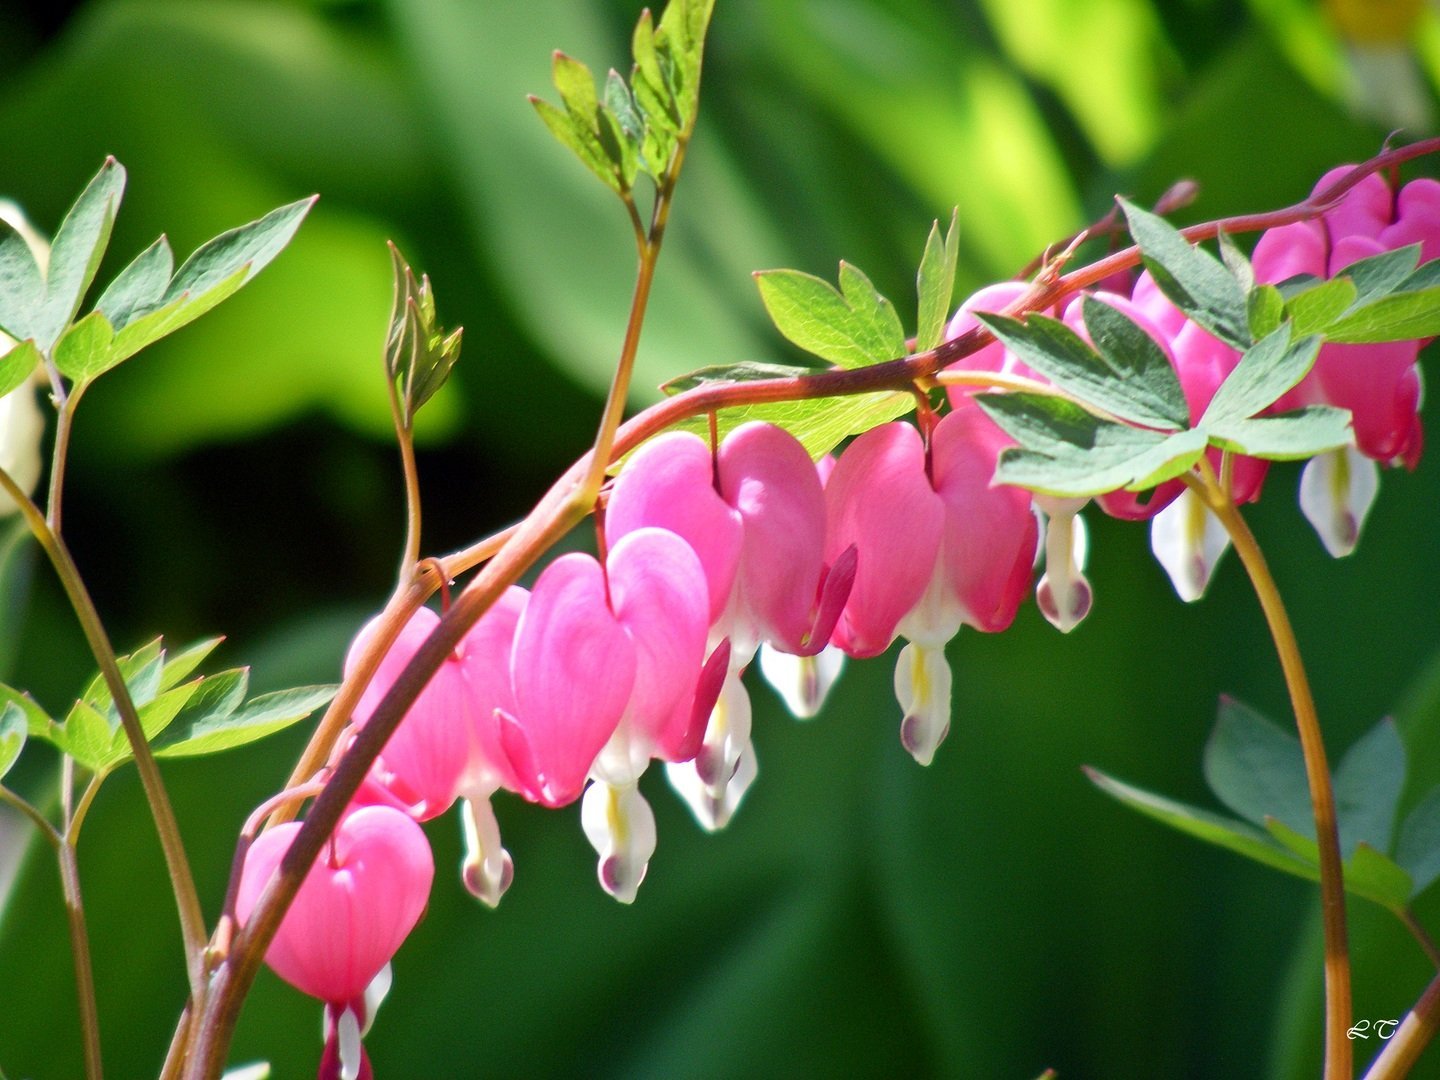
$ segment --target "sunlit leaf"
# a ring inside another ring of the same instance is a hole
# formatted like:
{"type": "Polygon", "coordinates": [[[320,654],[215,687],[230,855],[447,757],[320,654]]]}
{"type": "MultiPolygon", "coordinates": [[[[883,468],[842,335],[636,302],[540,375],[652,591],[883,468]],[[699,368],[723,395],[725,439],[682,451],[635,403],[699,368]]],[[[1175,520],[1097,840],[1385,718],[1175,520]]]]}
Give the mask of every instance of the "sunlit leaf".
{"type": "Polygon", "coordinates": [[[1201,427],[1212,442],[1231,452],[1273,460],[1303,460],[1353,443],[1354,438],[1349,411],[1328,406],[1312,405],[1283,414],[1225,421],[1201,427]]]}
{"type": "Polygon", "coordinates": [[[0,779],[5,776],[18,758],[24,746],[27,735],[28,721],[25,711],[13,701],[4,701],[0,706],[0,779]]]}
{"type": "Polygon", "coordinates": [[[54,237],[46,280],[46,298],[32,334],[41,348],[48,351],[77,312],[104,255],[125,186],[126,172],[114,158],[108,158],[69,211],[54,237]]]}
{"type": "Polygon", "coordinates": [[[1287,323],[1246,350],[1235,368],[1216,391],[1200,422],[1202,426],[1215,425],[1225,421],[1248,418],[1268,407],[1303,379],[1314,364],[1320,345],[1320,338],[1312,336],[1294,340],[1287,323]]]}
{"type": "Polygon", "coordinates": [[[959,246],[958,207],[953,209],[949,225],[942,237],[938,221],[934,222],[927,239],[917,277],[918,313],[916,331],[916,351],[927,351],[939,343],[952,306],[959,246]]]}
{"type": "Polygon", "coordinates": [[[843,293],[816,276],[793,270],[760,271],[754,274],[765,306],[780,333],[799,347],[839,366],[852,368],[903,357],[907,352],[902,328],[892,306],[878,294],[861,271],[842,262],[840,276],[843,293]]]}

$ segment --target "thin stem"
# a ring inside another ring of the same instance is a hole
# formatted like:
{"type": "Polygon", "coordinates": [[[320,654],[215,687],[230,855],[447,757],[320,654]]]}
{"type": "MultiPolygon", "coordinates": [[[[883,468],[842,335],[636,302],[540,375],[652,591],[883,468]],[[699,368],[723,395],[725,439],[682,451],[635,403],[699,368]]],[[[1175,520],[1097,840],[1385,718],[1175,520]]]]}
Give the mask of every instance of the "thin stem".
{"type": "Polygon", "coordinates": [[[102,1075],[100,1034],[88,933],[84,914],[75,847],[67,840],[57,847],[60,874],[74,961],[79,1017],[87,1080],[100,1080],[102,1075]]]}
{"type": "Polygon", "coordinates": [[[133,755],[166,862],[179,916],[192,998],[198,1001],[203,991],[202,964],[206,936],[203,915],[174,813],[155,758],[145,738],[136,707],[117,663],[116,655],[76,565],[59,535],[52,531],[43,515],[4,469],[0,469],[0,485],[16,503],[35,537],[45,551],[67,595],[115,705],[133,755]]]}
{"type": "Polygon", "coordinates": [[[1440,976],[1437,976],[1429,985],[1364,1076],[1364,1080],[1398,1080],[1407,1076],[1422,1052],[1440,1028],[1440,976]]]}
{"type": "Polygon", "coordinates": [[[53,449],[46,519],[50,529],[57,536],[61,534],[61,516],[63,492],[74,413],[88,383],[78,381],[67,394],[57,398],[57,425],[53,449]]]}
{"type": "Polygon", "coordinates": [[[67,821],[66,832],[66,841],[74,845],[78,845],[79,835],[91,805],[107,774],[100,772],[93,774],[72,814],[67,821]]]}
{"type": "Polygon", "coordinates": [[[1318,845],[1322,914],[1325,948],[1325,997],[1326,1001],[1325,1080],[1348,1080],[1353,1074],[1353,1045],[1347,1033],[1352,1021],[1351,982],[1347,940],[1344,886],[1334,797],[1319,720],[1295,635],[1277,587],[1253,533],[1219,483],[1206,458],[1200,458],[1200,477],[1190,476],[1186,481],[1222,522],[1250,578],[1270,630],[1278,654],[1295,715],[1307,776],[1318,845]]]}
{"type": "Polygon", "coordinates": [[[17,793],[0,784],[0,801],[10,806],[31,821],[40,833],[53,848],[58,848],[63,841],[61,833],[36,807],[17,793]]]}
{"type": "Polygon", "coordinates": [[[421,505],[418,473],[415,456],[412,431],[405,429],[397,434],[405,485],[407,530],[400,571],[401,582],[407,581],[420,557],[421,539],[421,505]]]}
{"type": "Polygon", "coordinates": [[[1415,939],[1435,967],[1440,970],[1440,949],[1415,916],[1412,910],[1407,907],[1403,912],[1399,913],[1400,920],[1415,939]]]}

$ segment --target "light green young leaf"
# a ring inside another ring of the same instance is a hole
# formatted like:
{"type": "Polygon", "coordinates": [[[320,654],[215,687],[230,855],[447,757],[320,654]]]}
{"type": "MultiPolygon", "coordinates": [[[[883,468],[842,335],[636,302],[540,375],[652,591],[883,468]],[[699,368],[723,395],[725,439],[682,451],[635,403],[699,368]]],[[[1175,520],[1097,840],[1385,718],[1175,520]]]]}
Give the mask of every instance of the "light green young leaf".
{"type": "Polygon", "coordinates": [[[1121,198],[1119,202],[1126,217],[1131,234],[1140,248],[1145,263],[1160,290],[1187,315],[1230,346],[1244,350],[1251,344],[1245,293],[1240,284],[1219,260],[1188,241],[1172,226],[1161,218],[1121,198]]]}
{"type": "Polygon", "coordinates": [[[593,128],[598,108],[598,100],[594,77],[587,65],[557,50],[552,55],[552,80],[568,112],[586,127],[593,128]]]}
{"type": "Polygon", "coordinates": [[[597,134],[594,130],[579,123],[573,115],[538,97],[531,96],[529,100],[546,126],[557,139],[574,153],[581,163],[609,187],[618,193],[622,190],[616,169],[601,145],[597,134]]]}
{"type": "Polygon", "coordinates": [[[108,158],[68,212],[53,241],[46,281],[45,302],[34,326],[34,337],[42,350],[50,349],[74,317],[92,281],[107,247],[116,214],[123,196],[126,177],[125,169],[113,158],[108,158]]]}
{"type": "Polygon", "coordinates": [[[1414,883],[1413,895],[1417,896],[1440,878],[1440,787],[1433,789],[1409,812],[1400,828],[1395,850],[1396,861],[1411,875],[1414,883]]]}
{"type": "Polygon", "coordinates": [[[918,312],[916,336],[916,350],[923,352],[935,347],[941,340],[953,299],[958,253],[958,207],[953,209],[948,229],[942,237],[938,220],[933,223],[925,245],[917,277],[918,312]]]}
{"type": "Polygon", "coordinates": [[[1087,767],[1084,772],[1097,787],[1131,808],[1194,837],[1238,853],[1274,868],[1311,880],[1318,880],[1318,871],[1304,860],[1278,844],[1263,832],[1247,824],[1140,789],[1115,779],[1095,769],[1087,767]]]}
{"type": "Polygon", "coordinates": [[[1348,858],[1362,842],[1382,853],[1391,850],[1399,804],[1407,770],[1406,752],[1393,719],[1383,719],[1349,748],[1336,769],[1333,784],[1342,855],[1348,858]]]}
{"type": "Polygon", "coordinates": [[[1215,445],[1231,452],[1273,460],[1301,460],[1354,443],[1350,412],[1329,406],[1312,405],[1274,416],[1227,420],[1201,428],[1215,445]]]}
{"type": "Polygon", "coordinates": [[[56,366],[62,374],[77,382],[88,382],[112,366],[111,359],[115,334],[113,328],[103,312],[96,310],[85,316],[65,331],[55,346],[53,355],[56,366]]]}
{"type": "Polygon", "coordinates": [[[7,394],[24,384],[33,374],[43,359],[33,340],[28,339],[19,343],[0,356],[0,396],[7,394]]]}
{"type": "Polygon", "coordinates": [[[415,414],[445,383],[460,355],[463,330],[448,333],[438,325],[433,291],[428,276],[422,275],[419,282],[395,244],[389,243],[392,260],[394,297],[385,347],[387,373],[395,383],[401,410],[400,421],[407,431],[413,426],[415,414]]]}
{"type": "Polygon", "coordinates": [[[1424,338],[1440,335],[1440,285],[1420,290],[1400,292],[1381,297],[1353,310],[1331,323],[1325,330],[1326,340],[1339,343],[1373,343],[1424,338]]]}
{"type": "Polygon", "coordinates": [[[0,779],[3,779],[20,755],[27,737],[28,720],[25,711],[13,701],[5,701],[0,706],[0,779]]]}
{"type": "Polygon", "coordinates": [[[1251,333],[1254,339],[1258,341],[1270,335],[1280,327],[1284,317],[1284,299],[1280,291],[1273,285],[1266,284],[1257,286],[1249,295],[1247,301],[1247,316],[1251,333]]]}
{"type": "MultiPolygon", "coordinates": [[[[1403,915],[1413,891],[1413,882],[1405,870],[1364,842],[1342,863],[1345,891],[1371,901],[1398,915],[1403,915]]],[[[1272,817],[1265,822],[1267,830],[1283,845],[1315,868],[1313,878],[1318,880],[1319,853],[1317,843],[1310,835],[1302,834],[1272,817]]]]}
{"type": "Polygon", "coordinates": [[[1293,341],[1289,325],[1284,325],[1245,351],[1236,367],[1216,391],[1199,425],[1206,427],[1217,427],[1224,422],[1249,418],[1271,405],[1304,378],[1314,364],[1320,345],[1320,338],[1312,336],[1293,341]]]}
{"type": "Polygon", "coordinates": [[[254,742],[304,719],[331,699],[338,686],[317,686],[276,692],[259,696],[238,709],[188,719],[185,724],[172,727],[156,744],[156,757],[189,757],[210,754],[254,742]]]}
{"type": "MultiPolygon", "coordinates": [[[[813,399],[757,404],[721,410],[718,416],[718,431],[721,438],[736,427],[751,421],[764,421],[787,429],[816,460],[832,450],[845,439],[905,415],[915,408],[915,398],[908,394],[888,392],[852,395],[829,399],[813,399]]],[[[707,417],[695,417],[677,426],[708,439],[709,434],[707,417]]]]}
{"type": "Polygon", "coordinates": [[[24,237],[4,223],[0,223],[0,230],[5,230],[0,242],[0,329],[17,340],[35,337],[45,301],[45,282],[34,255],[24,237]]]}
{"type": "Polygon", "coordinates": [[[198,641],[176,652],[166,654],[159,689],[168,690],[176,686],[193,672],[224,640],[223,636],[217,636],[198,641]]]}
{"type": "Polygon", "coordinates": [[[1357,297],[1357,289],[1352,281],[1343,276],[1333,278],[1290,296],[1286,303],[1286,312],[1290,316],[1292,337],[1302,337],[1309,334],[1322,333],[1343,313],[1350,307],[1357,297]]]}
{"type": "Polygon", "coordinates": [[[1262,826],[1272,817],[1296,830],[1314,830],[1303,756],[1298,739],[1243,703],[1222,697],[1215,725],[1204,749],[1203,770],[1207,783],[1223,803],[1246,820],[1262,826]]]}
{"type": "Polygon", "coordinates": [[[106,288],[95,306],[96,311],[102,312],[116,329],[122,329],[137,318],[163,305],[165,293],[174,270],[173,254],[166,237],[162,235],[130,263],[106,288]]]}
{"type": "Polygon", "coordinates": [[[799,347],[843,368],[855,368],[902,357],[906,354],[903,331],[888,301],[882,301],[862,273],[841,263],[841,281],[847,286],[845,295],[818,277],[793,270],[759,271],[754,275],[765,306],[780,333],[799,347]]]}
{"type": "Polygon", "coordinates": [[[107,719],[90,704],[82,700],[76,702],[69,711],[62,727],[62,738],[56,743],[81,765],[94,771],[101,770],[110,756],[113,737],[116,733],[107,719]]]}

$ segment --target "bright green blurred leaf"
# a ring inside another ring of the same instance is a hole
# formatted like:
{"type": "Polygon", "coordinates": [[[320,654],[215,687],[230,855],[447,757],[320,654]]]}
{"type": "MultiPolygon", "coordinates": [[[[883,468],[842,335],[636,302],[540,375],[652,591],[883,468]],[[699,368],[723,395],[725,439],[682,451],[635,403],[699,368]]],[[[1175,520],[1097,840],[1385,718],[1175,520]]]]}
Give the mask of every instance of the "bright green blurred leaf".
{"type": "Polygon", "coordinates": [[[6,685],[0,683],[0,702],[17,706],[25,716],[27,721],[27,731],[30,736],[51,739],[56,726],[50,716],[27,694],[6,685]]]}
{"type": "Polygon", "coordinates": [[[28,381],[43,360],[33,340],[28,339],[15,345],[0,357],[0,396],[8,394],[28,381]]]}
{"type": "Polygon", "coordinates": [[[1284,317],[1284,299],[1280,291],[1273,285],[1259,285],[1249,294],[1247,302],[1247,317],[1252,337],[1258,341],[1268,336],[1279,328],[1284,317]]]}
{"type": "Polygon", "coordinates": [[[1417,896],[1440,878],[1440,786],[1433,789],[1409,812],[1400,828],[1395,850],[1396,861],[1410,874],[1414,882],[1414,891],[1417,896]]]}
{"type": "MultiPolygon", "coordinates": [[[[871,393],[828,399],[812,399],[760,404],[721,410],[718,416],[718,431],[721,438],[736,427],[751,421],[761,421],[781,426],[803,444],[812,457],[817,459],[835,448],[844,439],[905,415],[915,409],[915,399],[910,394],[892,393],[871,393]]],[[[708,418],[698,416],[677,426],[709,438],[708,418]]]]}
{"type": "Polygon", "coordinates": [[[1387,716],[1346,750],[1334,774],[1333,785],[1342,856],[1348,858],[1361,842],[1384,854],[1391,851],[1399,804],[1407,773],[1407,758],[1394,721],[1387,716]]]}
{"type": "MultiPolygon", "coordinates": [[[[1399,915],[1403,915],[1412,892],[1411,878],[1403,869],[1363,842],[1343,864],[1344,885],[1347,892],[1371,901],[1399,915]]],[[[1315,840],[1294,830],[1273,818],[1266,821],[1266,827],[1275,838],[1313,867],[1312,879],[1318,880],[1319,853],[1315,840]]]]}
{"type": "Polygon", "coordinates": [[[1372,343],[1432,337],[1440,334],[1440,286],[1420,290],[1401,292],[1382,297],[1360,307],[1331,323],[1324,332],[1327,340],[1339,343],[1372,343]]]}
{"type": "Polygon", "coordinates": [[[5,701],[0,709],[0,780],[5,776],[18,758],[26,741],[28,722],[25,711],[13,701],[5,701]]]}

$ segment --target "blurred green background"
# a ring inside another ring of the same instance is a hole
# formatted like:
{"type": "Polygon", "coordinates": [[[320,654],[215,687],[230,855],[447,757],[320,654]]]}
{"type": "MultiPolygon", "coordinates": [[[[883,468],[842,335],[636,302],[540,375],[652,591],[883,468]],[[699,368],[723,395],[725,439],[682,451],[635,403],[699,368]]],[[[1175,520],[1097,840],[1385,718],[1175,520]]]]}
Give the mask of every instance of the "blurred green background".
{"type": "MultiPolygon", "coordinates": [[[[439,870],[427,917],[395,962],[396,987],[367,1042],[379,1076],[894,1076],[1230,1077],[1318,1075],[1319,962],[1314,889],[1140,820],[1088,786],[1081,763],[1207,806],[1198,760],[1221,691],[1286,717],[1275,657],[1232,555],[1201,605],[1181,606],[1149,554],[1146,530],[1092,517],[1093,616],[1063,639],[1027,603],[1011,632],[992,639],[966,631],[950,650],[958,691],[953,732],[932,768],[919,770],[899,746],[888,659],[851,666],[821,719],[798,725],[755,685],[760,779],[727,832],[704,837],[656,775],[646,779],[662,842],[636,905],[622,909],[599,890],[576,808],[550,814],[503,796],[497,809],[518,873],[499,911],[479,910],[457,882],[458,832],[450,818],[430,825],[439,870]]],[[[435,280],[443,320],[466,327],[465,354],[451,387],[422,414],[427,551],[449,550],[516,518],[590,438],[627,309],[634,257],[622,211],[531,115],[524,93],[548,93],[550,50],[623,67],[638,2],[403,0],[97,0],[0,7],[0,188],[48,232],[108,152],[128,166],[131,184],[103,276],[165,230],[179,251],[311,191],[323,197],[293,246],[243,296],[104,379],[81,409],[67,494],[66,532],[119,646],[228,633],[221,659],[253,665],[256,689],[335,680],[347,640],[390,590],[404,522],[378,357],[389,298],[387,236],[435,280]]],[[[1354,119],[1345,105],[1346,55],[1320,12],[1299,0],[719,0],[709,47],[700,132],[681,189],[641,354],[637,404],[664,378],[708,363],[785,358],[747,274],[779,264],[830,276],[839,257],[860,264],[905,311],[928,222],[960,205],[963,290],[1009,275],[1047,243],[1101,214],[1114,190],[1151,200],[1182,175],[1203,185],[1190,218],[1270,208],[1302,197],[1325,168],[1375,152],[1392,123],[1354,119]]],[[[1296,469],[1277,467],[1252,518],[1290,601],[1335,755],[1383,713],[1398,710],[1422,790],[1440,781],[1440,469],[1428,459],[1415,474],[1390,473],[1357,554],[1332,562],[1296,510],[1296,469]]],[[[154,1075],[184,994],[173,907],[132,770],[104,789],[80,849],[111,1076],[154,1075]]],[[[0,1067],[13,1078],[79,1075],[70,961],[54,866],[36,849],[0,921],[0,1067]]],[[[166,769],[210,916],[219,904],[236,831],[248,810],[280,785],[306,734],[297,730],[257,747],[166,769]]],[[[51,578],[38,566],[7,581],[2,677],[61,709],[91,670],[81,640],[51,578]]],[[[319,1006],[264,973],[242,1017],[232,1060],[270,1059],[279,1077],[309,1075],[319,1057],[319,1006]]],[[[1420,951],[1378,913],[1352,900],[1357,1018],[1399,1018],[1428,979],[1420,951]]],[[[36,747],[17,779],[36,798],[53,779],[54,761],[36,747]]],[[[1438,69],[1440,25],[1427,13],[1416,37],[1422,70],[1438,69]]],[[[1430,895],[1419,915],[1440,929],[1440,900],[1430,895]]],[[[1440,1050],[1416,1074],[1440,1077],[1440,1050]]]]}

